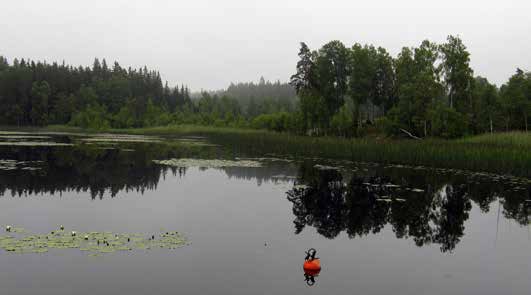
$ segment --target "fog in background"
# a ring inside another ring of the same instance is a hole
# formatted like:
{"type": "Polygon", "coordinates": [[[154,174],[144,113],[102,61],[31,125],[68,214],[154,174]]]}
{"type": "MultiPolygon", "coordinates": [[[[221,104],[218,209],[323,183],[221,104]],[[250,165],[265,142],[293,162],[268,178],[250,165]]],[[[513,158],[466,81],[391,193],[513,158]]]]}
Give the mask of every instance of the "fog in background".
{"type": "Polygon", "coordinates": [[[103,1],[47,0],[3,1],[0,7],[0,55],[4,55],[11,63],[14,57],[38,60],[57,61],[75,65],[91,65],[95,57],[106,58],[109,65],[116,59],[123,66],[146,66],[160,71],[162,78],[172,85],[184,83],[194,90],[226,88],[230,82],[257,81],[261,75],[268,79],[286,81],[295,70],[300,41],[304,41],[314,50],[330,40],[339,39],[349,47],[355,42],[372,44],[387,48],[394,57],[403,46],[417,46],[424,39],[443,43],[448,34],[460,35],[471,53],[471,62],[476,75],[484,76],[500,86],[518,67],[531,71],[531,0],[499,1],[488,0],[478,1],[450,0],[440,1],[422,0],[400,1],[393,0],[357,1],[270,0],[266,1],[239,0],[223,1],[153,1],[111,0],[103,1]]]}

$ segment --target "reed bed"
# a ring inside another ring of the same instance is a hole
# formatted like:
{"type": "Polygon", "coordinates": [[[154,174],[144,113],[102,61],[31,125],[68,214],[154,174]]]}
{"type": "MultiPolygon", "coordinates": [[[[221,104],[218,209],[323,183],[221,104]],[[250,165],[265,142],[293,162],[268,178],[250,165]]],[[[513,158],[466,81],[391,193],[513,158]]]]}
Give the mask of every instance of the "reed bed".
{"type": "Polygon", "coordinates": [[[160,127],[117,130],[111,130],[111,132],[132,134],[182,136],[191,135],[208,137],[212,142],[233,148],[235,154],[241,151],[248,153],[281,155],[293,158],[302,157],[314,157],[369,162],[376,162],[384,164],[396,164],[442,168],[462,169],[480,172],[489,172],[527,177],[531,177],[531,133],[518,132],[487,134],[453,140],[434,139],[414,140],[405,139],[369,138],[354,139],[335,137],[315,137],[303,136],[259,130],[187,125],[177,125],[160,127]]]}

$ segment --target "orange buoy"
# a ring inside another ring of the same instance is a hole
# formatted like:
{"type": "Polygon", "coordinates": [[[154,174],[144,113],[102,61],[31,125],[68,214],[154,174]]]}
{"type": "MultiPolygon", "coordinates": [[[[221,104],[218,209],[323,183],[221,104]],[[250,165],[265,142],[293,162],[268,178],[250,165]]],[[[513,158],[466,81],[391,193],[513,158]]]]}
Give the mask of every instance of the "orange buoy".
{"type": "Polygon", "coordinates": [[[320,260],[318,257],[314,257],[316,256],[316,251],[314,248],[310,248],[307,252],[306,250],[306,256],[305,261],[303,265],[303,268],[305,272],[316,272],[318,273],[321,269],[320,260]]]}
{"type": "Polygon", "coordinates": [[[312,260],[308,260],[304,261],[304,264],[302,268],[303,268],[305,272],[311,272],[313,273],[321,271],[321,262],[318,257],[317,259],[312,260]]]}
{"type": "Polygon", "coordinates": [[[311,272],[319,271],[321,270],[320,259],[318,258],[311,260],[306,260],[303,265],[303,268],[306,273],[306,271],[311,272]]]}

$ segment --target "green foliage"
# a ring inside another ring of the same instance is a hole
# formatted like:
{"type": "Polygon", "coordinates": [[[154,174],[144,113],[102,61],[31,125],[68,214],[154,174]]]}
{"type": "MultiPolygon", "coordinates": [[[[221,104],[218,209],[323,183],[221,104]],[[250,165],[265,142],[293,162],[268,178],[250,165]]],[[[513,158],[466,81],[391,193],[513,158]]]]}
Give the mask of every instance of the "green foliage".
{"type": "Polygon", "coordinates": [[[475,133],[493,132],[495,130],[499,130],[502,125],[500,122],[502,117],[499,94],[498,90],[495,85],[490,84],[486,78],[476,77],[474,81],[473,90],[473,112],[473,122],[472,126],[475,133]]]}
{"type": "Polygon", "coordinates": [[[146,110],[143,116],[142,115],[143,122],[142,126],[157,126],[166,125],[171,122],[171,118],[169,114],[160,107],[155,105],[151,99],[149,99],[146,106],[146,110]]]}
{"type": "Polygon", "coordinates": [[[72,94],[67,96],[67,95],[63,93],[59,94],[52,108],[51,117],[51,121],[59,123],[64,124],[68,123],[71,119],[72,114],[75,112],[75,103],[76,97],[72,94]]]}
{"type": "Polygon", "coordinates": [[[319,133],[323,130],[326,131],[329,127],[331,117],[337,112],[344,102],[344,97],[347,91],[347,85],[349,54],[348,50],[340,41],[332,41],[323,46],[319,51],[312,52],[305,43],[301,43],[301,48],[299,54],[300,60],[297,65],[297,73],[291,77],[290,83],[296,90],[300,98],[300,106],[303,116],[303,123],[306,129],[315,130],[319,133]]]}
{"type": "Polygon", "coordinates": [[[441,104],[439,104],[430,112],[431,130],[431,135],[440,137],[445,138],[455,138],[464,136],[467,132],[468,128],[467,119],[466,115],[458,112],[454,109],[441,104]]]}
{"type": "Polygon", "coordinates": [[[354,119],[352,115],[353,113],[351,109],[346,105],[341,107],[338,113],[333,116],[331,122],[331,128],[334,134],[345,137],[350,136],[354,133],[354,129],[355,123],[354,119]]]}
{"type": "MultiPolygon", "coordinates": [[[[0,61],[0,112],[7,115],[0,118],[0,124],[31,125],[64,124],[76,118],[76,122],[87,121],[80,118],[86,117],[87,109],[93,110],[96,105],[103,107],[110,116],[117,116],[116,126],[142,126],[144,122],[144,114],[147,110],[147,102],[151,97],[153,106],[165,111],[161,113],[161,119],[153,120],[153,111],[159,111],[151,108],[146,121],[150,124],[167,123],[169,118],[164,112],[174,111],[178,108],[183,108],[193,109],[188,89],[184,87],[171,89],[163,86],[158,72],[150,71],[145,67],[137,70],[131,69],[125,69],[115,62],[111,70],[105,60],[95,60],[92,68],[76,67],[55,63],[51,64],[14,59],[12,66],[2,57],[0,61]],[[128,108],[129,113],[123,110],[124,107],[128,108]]],[[[114,124],[114,120],[108,119],[110,123],[114,124]]]]}
{"type": "Polygon", "coordinates": [[[110,124],[108,119],[108,115],[104,107],[96,103],[90,105],[82,111],[77,113],[71,120],[70,125],[80,127],[87,129],[98,130],[104,130],[110,128],[110,124]]]}
{"type": "Polygon", "coordinates": [[[113,128],[136,128],[148,126],[195,124],[223,127],[247,127],[311,135],[361,136],[369,131],[374,122],[389,135],[410,134],[416,137],[440,136],[445,138],[504,130],[528,130],[528,122],[531,115],[531,74],[519,70],[499,90],[482,77],[473,78],[469,52],[460,37],[448,36],[447,41],[439,45],[426,40],[417,47],[404,47],[395,59],[385,49],[368,44],[355,44],[349,48],[339,41],[330,41],[317,50],[311,50],[305,43],[301,43],[297,71],[290,79],[290,83],[270,82],[262,78],[258,82],[231,84],[227,90],[194,95],[183,85],[170,88],[167,83],[163,84],[159,73],[143,67],[138,69],[123,68],[116,62],[110,67],[105,60],[95,59],[92,67],[76,67],[14,59],[11,66],[5,58],[0,57],[0,115],[0,124],[21,126],[25,125],[70,124],[94,129],[113,128]]]}
{"type": "Polygon", "coordinates": [[[450,108],[455,108],[462,113],[470,112],[472,107],[472,102],[471,97],[473,78],[473,70],[471,69],[469,64],[470,60],[470,55],[462,41],[459,37],[452,36],[448,36],[447,41],[445,44],[440,45],[440,51],[443,57],[441,66],[442,66],[444,78],[448,93],[449,104],[450,108]]]}
{"type": "Polygon", "coordinates": [[[354,111],[354,119],[356,126],[358,132],[361,127],[361,105],[367,103],[367,101],[374,99],[373,95],[376,94],[373,83],[375,82],[376,72],[377,72],[376,65],[376,55],[377,57],[376,49],[372,46],[357,44],[355,44],[350,51],[350,60],[349,95],[353,101],[354,111]]]}
{"type": "Polygon", "coordinates": [[[113,116],[113,126],[117,128],[130,128],[135,126],[135,119],[133,113],[133,111],[130,104],[127,105],[123,106],[122,106],[119,111],[118,113],[113,116]]]}
{"type": "Polygon", "coordinates": [[[257,129],[265,129],[280,132],[284,132],[290,130],[291,122],[291,114],[284,112],[279,113],[269,114],[263,114],[258,116],[251,121],[251,127],[257,129]]]}
{"type": "Polygon", "coordinates": [[[31,93],[31,105],[30,118],[33,125],[39,126],[43,126],[48,124],[48,103],[51,90],[49,84],[45,81],[40,82],[34,82],[32,86],[31,93]]]}
{"type": "Polygon", "coordinates": [[[93,88],[89,86],[81,85],[81,86],[77,92],[76,101],[75,100],[76,109],[80,110],[85,109],[88,105],[92,104],[96,104],[98,101],[98,97],[96,93],[93,88]]]}
{"type": "Polygon", "coordinates": [[[525,73],[521,70],[517,68],[517,72],[509,79],[508,83],[501,87],[501,105],[505,121],[505,127],[507,130],[512,129],[528,130],[529,117],[531,116],[531,73],[525,73]]]}
{"type": "Polygon", "coordinates": [[[328,127],[330,118],[337,112],[344,102],[344,97],[347,92],[347,86],[349,59],[349,51],[341,42],[336,40],[325,44],[318,52],[315,59],[315,70],[319,78],[319,86],[318,91],[325,107],[326,108],[320,110],[321,118],[320,126],[324,128],[328,127]]]}
{"type": "Polygon", "coordinates": [[[390,110],[386,116],[381,119],[379,123],[384,132],[389,135],[397,135],[402,134],[401,129],[407,130],[409,128],[408,123],[408,118],[406,113],[398,108],[399,107],[395,107],[390,110]]]}

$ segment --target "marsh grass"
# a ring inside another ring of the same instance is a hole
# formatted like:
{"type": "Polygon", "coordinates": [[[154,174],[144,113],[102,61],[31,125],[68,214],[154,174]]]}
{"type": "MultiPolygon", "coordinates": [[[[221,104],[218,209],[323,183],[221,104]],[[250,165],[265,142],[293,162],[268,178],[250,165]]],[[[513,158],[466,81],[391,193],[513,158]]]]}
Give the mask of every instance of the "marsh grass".
{"type": "MultiPolygon", "coordinates": [[[[396,164],[458,169],[516,175],[517,176],[531,177],[531,133],[517,132],[488,134],[454,140],[433,139],[417,140],[400,139],[402,140],[370,138],[352,139],[333,137],[313,137],[303,136],[259,130],[187,125],[115,130],[109,132],[148,135],[183,136],[205,136],[213,143],[226,145],[232,148],[235,154],[242,152],[258,155],[273,154],[291,158],[314,157],[367,162],[376,162],[384,164],[396,164]]],[[[68,131],[68,127],[61,127],[61,131],[68,131]]]]}
{"type": "Polygon", "coordinates": [[[458,140],[455,142],[466,143],[481,144],[494,146],[498,146],[519,147],[524,148],[531,149],[531,133],[527,132],[508,132],[504,133],[497,133],[480,135],[473,137],[466,138],[458,140]]]}

